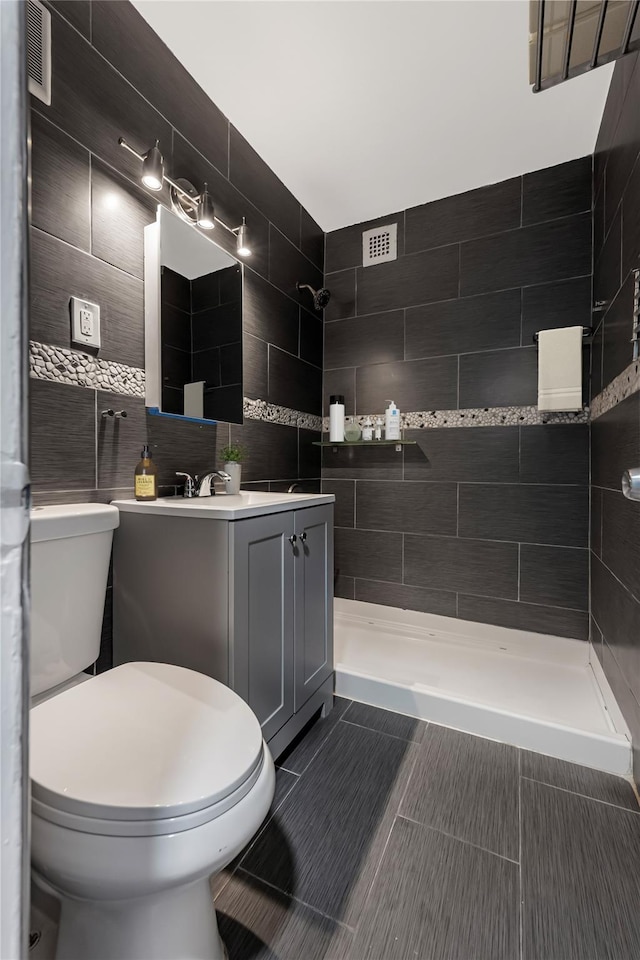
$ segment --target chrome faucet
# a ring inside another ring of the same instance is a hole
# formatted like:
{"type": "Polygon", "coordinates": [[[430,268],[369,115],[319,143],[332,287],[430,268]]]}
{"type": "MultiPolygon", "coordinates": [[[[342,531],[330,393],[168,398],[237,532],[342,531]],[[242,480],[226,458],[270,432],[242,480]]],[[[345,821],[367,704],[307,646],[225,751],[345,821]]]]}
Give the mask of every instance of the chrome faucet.
{"type": "Polygon", "coordinates": [[[212,483],[216,477],[222,479],[226,484],[232,480],[230,475],[223,470],[209,472],[201,477],[197,476],[193,477],[190,474],[182,472],[176,472],[176,476],[185,478],[183,493],[184,498],[208,497],[215,495],[215,489],[212,483]]]}

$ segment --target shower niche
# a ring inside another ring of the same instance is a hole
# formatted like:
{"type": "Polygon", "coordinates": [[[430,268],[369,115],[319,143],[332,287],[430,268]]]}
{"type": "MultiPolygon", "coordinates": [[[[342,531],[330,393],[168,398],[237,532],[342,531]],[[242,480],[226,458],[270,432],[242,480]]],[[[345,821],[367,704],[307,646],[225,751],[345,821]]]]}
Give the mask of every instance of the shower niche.
{"type": "Polygon", "coordinates": [[[242,343],[243,319],[243,265],[200,231],[159,205],[156,221],[145,228],[145,254],[144,277],[145,299],[145,362],[146,378],[145,401],[150,413],[205,422],[220,421],[239,423],[243,422],[242,343]]]}

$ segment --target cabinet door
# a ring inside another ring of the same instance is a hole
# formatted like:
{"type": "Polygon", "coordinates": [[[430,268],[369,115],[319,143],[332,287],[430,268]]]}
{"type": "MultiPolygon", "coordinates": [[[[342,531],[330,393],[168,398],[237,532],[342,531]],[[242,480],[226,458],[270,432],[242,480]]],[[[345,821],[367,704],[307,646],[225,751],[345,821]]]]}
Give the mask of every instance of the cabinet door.
{"type": "Polygon", "coordinates": [[[294,531],[296,535],[295,590],[295,707],[296,712],[330,675],[333,669],[333,505],[325,505],[294,511],[294,531]]]}
{"type": "Polygon", "coordinates": [[[231,544],[230,608],[233,612],[230,627],[231,686],[250,706],[260,721],[265,739],[269,740],[293,714],[293,675],[294,547],[289,539],[293,533],[293,512],[285,512],[233,522],[231,544]]]}

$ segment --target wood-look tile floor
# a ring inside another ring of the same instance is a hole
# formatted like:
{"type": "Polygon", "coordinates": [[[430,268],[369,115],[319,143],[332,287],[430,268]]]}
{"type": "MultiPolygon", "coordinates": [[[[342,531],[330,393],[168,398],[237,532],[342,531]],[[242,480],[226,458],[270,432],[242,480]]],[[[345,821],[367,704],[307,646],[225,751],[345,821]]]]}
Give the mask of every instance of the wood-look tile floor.
{"type": "Polygon", "coordinates": [[[317,721],[278,765],[276,794],[269,818],[242,856],[214,884],[220,929],[231,960],[636,960],[640,955],[640,811],[633,789],[626,780],[339,698],[330,716],[317,721]]]}

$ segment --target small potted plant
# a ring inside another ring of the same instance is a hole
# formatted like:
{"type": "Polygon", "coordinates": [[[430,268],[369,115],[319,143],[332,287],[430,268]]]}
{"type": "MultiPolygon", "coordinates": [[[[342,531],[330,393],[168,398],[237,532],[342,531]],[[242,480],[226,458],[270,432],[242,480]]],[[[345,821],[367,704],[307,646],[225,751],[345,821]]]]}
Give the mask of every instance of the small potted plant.
{"type": "Polygon", "coordinates": [[[230,444],[222,448],[221,453],[221,458],[224,464],[224,470],[233,478],[226,485],[227,493],[231,495],[239,493],[241,481],[241,467],[242,461],[246,459],[246,454],[244,448],[237,444],[230,444]]]}

